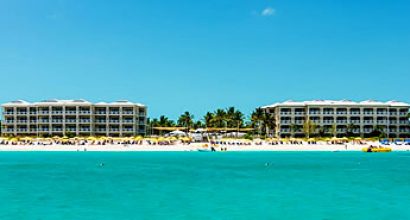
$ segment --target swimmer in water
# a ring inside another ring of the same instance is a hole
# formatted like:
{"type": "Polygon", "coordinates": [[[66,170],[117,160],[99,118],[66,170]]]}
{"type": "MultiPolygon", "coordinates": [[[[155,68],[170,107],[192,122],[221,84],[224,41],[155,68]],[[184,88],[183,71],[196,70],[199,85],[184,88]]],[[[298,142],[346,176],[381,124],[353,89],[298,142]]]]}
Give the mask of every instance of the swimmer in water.
{"type": "Polygon", "coordinates": [[[99,164],[101,168],[102,167],[104,166],[104,163],[101,163],[99,164]]]}

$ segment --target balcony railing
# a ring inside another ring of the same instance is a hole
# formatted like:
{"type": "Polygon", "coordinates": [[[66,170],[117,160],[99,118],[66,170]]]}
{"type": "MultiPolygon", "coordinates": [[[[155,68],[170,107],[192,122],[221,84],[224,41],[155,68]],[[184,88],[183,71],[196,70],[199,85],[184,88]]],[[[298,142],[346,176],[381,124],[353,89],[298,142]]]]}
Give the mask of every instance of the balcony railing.
{"type": "Polygon", "coordinates": [[[347,124],[348,121],[346,120],[337,120],[337,123],[340,124],[347,124]]]}
{"type": "Polygon", "coordinates": [[[338,112],[335,114],[340,115],[347,115],[347,112],[338,112]]]}

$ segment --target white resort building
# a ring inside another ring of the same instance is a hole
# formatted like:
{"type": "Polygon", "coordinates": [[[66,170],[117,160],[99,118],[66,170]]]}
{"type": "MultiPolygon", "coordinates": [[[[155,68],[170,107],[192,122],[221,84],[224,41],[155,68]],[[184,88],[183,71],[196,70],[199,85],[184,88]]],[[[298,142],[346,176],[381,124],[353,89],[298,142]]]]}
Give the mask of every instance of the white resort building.
{"type": "Polygon", "coordinates": [[[326,100],[316,100],[312,101],[305,101],[301,102],[289,101],[284,102],[262,107],[263,110],[267,113],[273,114],[275,128],[271,133],[277,137],[304,137],[307,130],[313,127],[311,133],[314,135],[335,136],[342,137],[348,134],[352,136],[370,137],[379,132],[390,138],[409,137],[410,127],[408,116],[410,105],[406,103],[394,101],[385,102],[371,101],[373,100],[359,102],[355,102],[347,100],[336,101],[326,100]]]}
{"type": "Polygon", "coordinates": [[[7,136],[101,136],[120,137],[127,136],[144,135],[146,130],[146,125],[147,107],[141,104],[133,103],[127,101],[118,101],[110,103],[103,102],[94,104],[85,100],[49,100],[32,103],[19,100],[3,104],[2,109],[3,118],[2,123],[2,135],[7,136]]]}

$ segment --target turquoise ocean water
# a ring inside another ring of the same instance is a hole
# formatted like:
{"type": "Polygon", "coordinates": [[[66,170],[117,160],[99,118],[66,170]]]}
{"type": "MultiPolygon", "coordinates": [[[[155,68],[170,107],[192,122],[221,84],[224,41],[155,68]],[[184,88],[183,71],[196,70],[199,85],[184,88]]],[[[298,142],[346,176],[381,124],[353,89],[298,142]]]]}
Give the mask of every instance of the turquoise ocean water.
{"type": "Polygon", "coordinates": [[[183,152],[165,153],[127,152],[122,153],[72,152],[1,152],[0,157],[0,219],[205,219],[410,219],[410,152],[376,153],[346,152],[234,152],[219,153],[183,152]]]}

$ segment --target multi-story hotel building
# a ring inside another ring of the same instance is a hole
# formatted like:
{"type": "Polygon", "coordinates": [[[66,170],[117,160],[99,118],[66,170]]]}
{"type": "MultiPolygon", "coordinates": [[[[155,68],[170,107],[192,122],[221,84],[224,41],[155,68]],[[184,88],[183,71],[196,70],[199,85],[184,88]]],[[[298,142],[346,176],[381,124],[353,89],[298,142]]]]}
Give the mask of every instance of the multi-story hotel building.
{"type": "Polygon", "coordinates": [[[345,100],[339,101],[320,100],[306,101],[302,102],[288,101],[263,107],[264,111],[273,115],[275,127],[272,133],[277,137],[302,137],[305,135],[307,124],[315,124],[315,133],[323,132],[327,135],[345,136],[349,132],[357,136],[365,137],[373,135],[376,129],[391,138],[402,137],[409,137],[410,127],[408,116],[410,105],[406,103],[394,101],[385,102],[381,102],[369,100],[369,101],[356,102],[345,100]],[[310,123],[306,123],[308,119],[310,123]]]}
{"type": "Polygon", "coordinates": [[[66,136],[70,134],[77,136],[101,136],[120,137],[127,136],[144,135],[146,130],[146,121],[147,109],[144,105],[125,101],[118,101],[110,103],[92,103],[85,100],[49,100],[32,103],[20,100],[3,104],[2,107],[3,120],[2,125],[2,135],[11,136],[66,136]]]}

